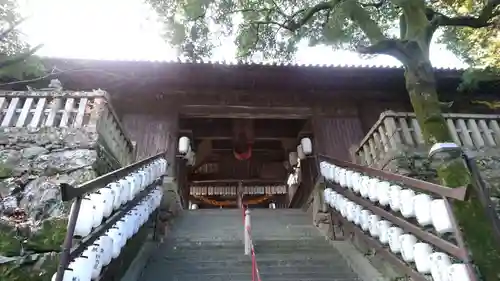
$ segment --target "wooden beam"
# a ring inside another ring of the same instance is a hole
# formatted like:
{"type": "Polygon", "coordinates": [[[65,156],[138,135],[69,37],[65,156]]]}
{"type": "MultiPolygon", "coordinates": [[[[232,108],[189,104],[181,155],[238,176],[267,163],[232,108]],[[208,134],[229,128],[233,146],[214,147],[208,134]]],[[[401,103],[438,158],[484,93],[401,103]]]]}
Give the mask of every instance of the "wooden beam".
{"type": "MultiPolygon", "coordinates": [[[[274,127],[270,128],[255,128],[254,140],[272,140],[293,139],[297,139],[299,133],[294,130],[290,130],[290,128],[283,127],[277,128],[274,127]]],[[[195,139],[212,140],[231,140],[232,138],[231,132],[230,128],[226,128],[214,127],[211,128],[207,127],[202,128],[197,128],[193,130],[193,136],[195,139]]]]}
{"type": "Polygon", "coordinates": [[[182,116],[202,118],[237,118],[260,119],[306,119],[312,116],[313,110],[307,107],[268,107],[246,106],[237,106],[227,105],[223,106],[217,105],[184,105],[181,109],[182,116]]]}

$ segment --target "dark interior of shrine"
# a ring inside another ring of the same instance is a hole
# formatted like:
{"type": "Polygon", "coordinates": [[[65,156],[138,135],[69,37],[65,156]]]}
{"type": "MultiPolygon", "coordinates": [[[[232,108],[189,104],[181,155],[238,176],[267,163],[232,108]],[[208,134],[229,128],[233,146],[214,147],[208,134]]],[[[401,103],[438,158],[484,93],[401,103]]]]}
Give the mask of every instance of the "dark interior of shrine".
{"type": "MultiPolygon", "coordinates": [[[[180,119],[179,129],[181,136],[186,136],[190,138],[192,148],[196,156],[189,168],[187,180],[190,186],[207,187],[234,187],[239,186],[240,190],[246,186],[286,186],[287,178],[293,168],[289,160],[289,152],[296,152],[301,137],[310,134],[310,121],[303,119],[245,119],[223,118],[190,118],[186,117],[180,119]]],[[[226,192],[208,192],[195,195],[191,191],[191,200],[201,208],[237,208],[237,194],[229,189],[222,189],[226,192]]],[[[268,207],[271,202],[281,206],[285,204],[287,199],[286,192],[276,192],[268,190],[259,192],[248,192],[243,195],[243,201],[255,207],[268,207]]]]}

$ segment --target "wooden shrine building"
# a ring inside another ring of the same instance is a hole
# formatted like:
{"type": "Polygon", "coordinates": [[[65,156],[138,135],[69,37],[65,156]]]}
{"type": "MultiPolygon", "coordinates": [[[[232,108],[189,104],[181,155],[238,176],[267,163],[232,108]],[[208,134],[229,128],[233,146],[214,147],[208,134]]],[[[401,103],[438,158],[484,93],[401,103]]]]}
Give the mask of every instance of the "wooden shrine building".
{"type": "MultiPolygon", "coordinates": [[[[176,157],[180,136],[188,137],[196,156],[188,161],[178,159],[174,173],[185,202],[196,202],[201,208],[234,206],[238,192],[246,193],[249,204],[265,206],[272,202],[281,207],[302,205],[306,199],[300,194],[305,187],[298,188],[296,193],[288,188],[297,168],[290,164],[290,152],[295,152],[303,136],[312,139],[314,152],[327,154],[340,159],[351,160],[350,147],[358,144],[384,110],[412,111],[404,84],[403,70],[399,68],[371,67],[239,64],[126,61],[106,61],[45,59],[46,66],[63,72],[57,76],[66,90],[87,91],[100,88],[107,91],[125,130],[136,144],[136,152],[139,159],[167,149],[172,160],[176,157]]],[[[491,108],[471,104],[472,99],[493,100],[494,89],[485,89],[479,94],[456,93],[462,74],[460,70],[435,69],[441,101],[453,101],[452,112],[491,113],[491,108]]],[[[311,167],[304,161],[300,164],[303,172],[311,167]]],[[[15,84],[16,89],[25,90],[25,84],[15,84]]],[[[48,81],[40,81],[40,88],[46,87],[48,81]]]]}

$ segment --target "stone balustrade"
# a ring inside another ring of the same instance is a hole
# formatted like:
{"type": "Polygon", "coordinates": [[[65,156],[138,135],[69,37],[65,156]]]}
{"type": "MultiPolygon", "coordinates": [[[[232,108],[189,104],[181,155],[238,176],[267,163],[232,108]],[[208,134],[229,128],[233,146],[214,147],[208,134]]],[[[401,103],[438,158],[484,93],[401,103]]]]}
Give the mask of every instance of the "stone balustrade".
{"type": "Polygon", "coordinates": [[[110,103],[108,94],[100,89],[90,92],[58,91],[0,91],[0,129],[7,133],[9,132],[8,128],[12,128],[32,130],[43,128],[80,129],[93,130],[97,133],[100,144],[114,156],[122,167],[133,162],[134,147],[130,139],[125,132],[113,108],[110,103]]]}
{"type": "MultiPolygon", "coordinates": [[[[381,114],[380,117],[360,143],[353,151],[354,157],[357,163],[365,165],[376,165],[376,163],[385,163],[389,158],[393,157],[395,151],[400,151],[404,149],[423,147],[424,141],[421,130],[414,113],[386,111],[381,114]]],[[[447,113],[442,115],[444,116],[455,143],[470,149],[498,148],[500,145],[500,115],[471,114],[447,113]]]]}

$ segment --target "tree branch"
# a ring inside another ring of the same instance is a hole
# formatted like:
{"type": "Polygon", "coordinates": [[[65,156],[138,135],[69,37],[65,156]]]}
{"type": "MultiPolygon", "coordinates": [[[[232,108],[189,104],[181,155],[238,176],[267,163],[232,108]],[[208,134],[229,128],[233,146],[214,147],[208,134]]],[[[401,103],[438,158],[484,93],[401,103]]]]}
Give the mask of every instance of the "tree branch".
{"type": "Polygon", "coordinates": [[[494,11],[500,4],[500,0],[488,0],[488,1],[481,11],[478,17],[471,16],[467,16],[449,17],[437,12],[434,12],[435,14],[431,24],[436,27],[445,26],[467,27],[476,28],[480,28],[489,26],[493,24],[491,20],[500,14],[500,11],[494,11]]]}
{"type": "Polygon", "coordinates": [[[370,16],[369,12],[364,8],[355,0],[345,0],[341,5],[345,12],[347,12],[351,20],[356,23],[368,38],[373,45],[379,42],[387,39],[381,30],[379,26],[370,16]]]}
{"type": "Polygon", "coordinates": [[[410,58],[406,46],[405,41],[401,40],[393,39],[385,39],[377,42],[369,46],[361,47],[358,48],[357,51],[362,54],[383,54],[392,56],[400,61],[404,64],[408,62],[410,58]]]}
{"type": "Polygon", "coordinates": [[[291,19],[287,21],[285,25],[287,29],[293,32],[305,25],[315,14],[321,11],[326,10],[330,10],[334,8],[336,3],[332,1],[327,1],[329,2],[325,2],[319,3],[312,7],[307,9],[304,9],[300,10],[292,15],[291,19]],[[297,21],[293,20],[294,17],[303,12],[304,12],[304,14],[302,18],[301,18],[297,21]]]}

